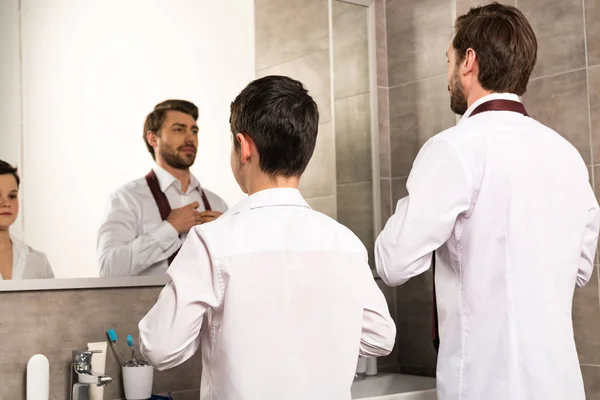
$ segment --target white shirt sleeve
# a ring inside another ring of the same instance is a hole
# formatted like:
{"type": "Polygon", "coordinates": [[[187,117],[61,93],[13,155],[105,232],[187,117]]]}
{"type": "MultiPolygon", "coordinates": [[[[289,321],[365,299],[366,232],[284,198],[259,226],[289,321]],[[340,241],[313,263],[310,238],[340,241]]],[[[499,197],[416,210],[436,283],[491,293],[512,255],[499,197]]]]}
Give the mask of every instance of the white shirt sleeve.
{"type": "Polygon", "coordinates": [[[197,229],[193,228],[189,233],[183,246],[167,272],[170,281],[162,291],[157,302],[139,324],[140,338],[140,349],[145,358],[158,370],[163,370],[175,367],[190,358],[198,350],[200,343],[200,332],[205,312],[211,307],[217,307],[223,299],[221,278],[218,270],[214,266],[207,247],[197,229]]]}
{"type": "Polygon", "coordinates": [[[453,146],[442,138],[434,137],[427,142],[418,154],[407,182],[408,196],[398,201],[395,213],[389,220],[376,241],[375,250],[375,260],[378,273],[387,284],[394,286],[402,284],[411,278],[424,272],[430,268],[432,252],[442,246],[450,237],[458,216],[469,209],[472,195],[472,179],[461,157],[453,146]]]}
{"type": "Polygon", "coordinates": [[[584,287],[589,281],[592,276],[600,228],[600,215],[598,203],[591,186],[588,191],[589,203],[589,208],[587,214],[587,223],[582,242],[582,246],[577,278],[577,286],[584,287]]]}
{"type": "Polygon", "coordinates": [[[373,278],[369,265],[365,262],[365,275],[364,279],[365,289],[365,303],[363,311],[363,317],[361,339],[359,351],[359,355],[365,357],[376,357],[388,355],[394,347],[396,335],[396,326],[390,314],[386,299],[373,278]]]}
{"type": "Polygon", "coordinates": [[[136,203],[124,193],[116,192],[111,197],[106,217],[99,230],[97,240],[97,248],[100,276],[137,276],[153,264],[167,259],[181,247],[181,240],[175,228],[168,221],[163,221],[148,233],[138,236],[140,222],[141,206],[136,203]]]}

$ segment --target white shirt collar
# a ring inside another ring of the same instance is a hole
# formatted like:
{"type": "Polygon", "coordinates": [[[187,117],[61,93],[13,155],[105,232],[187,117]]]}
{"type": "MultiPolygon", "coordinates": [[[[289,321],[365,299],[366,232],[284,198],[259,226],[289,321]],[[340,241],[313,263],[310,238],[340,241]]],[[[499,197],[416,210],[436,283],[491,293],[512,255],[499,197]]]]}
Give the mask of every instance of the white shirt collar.
{"type": "Polygon", "coordinates": [[[254,193],[243,200],[231,210],[231,213],[236,214],[243,211],[262,207],[275,206],[297,206],[311,208],[304,199],[298,189],[290,188],[273,188],[271,189],[267,189],[254,193]]]}
{"type": "MultiPolygon", "coordinates": [[[[156,163],[153,168],[159,182],[161,191],[164,193],[171,185],[175,183],[180,190],[181,188],[180,182],[176,178],[163,168],[156,163]]],[[[199,182],[193,174],[190,174],[190,184],[188,188],[188,192],[196,189],[201,190],[201,187],[199,182]]]]}
{"type": "Polygon", "coordinates": [[[17,280],[22,278],[25,267],[26,261],[31,249],[28,245],[14,236],[10,235],[11,240],[13,249],[13,264],[12,279],[17,280]]]}
{"type": "Polygon", "coordinates": [[[476,101],[472,104],[461,118],[458,124],[460,124],[469,117],[474,110],[480,105],[488,101],[500,99],[517,101],[520,102],[519,96],[515,94],[509,93],[492,93],[481,98],[476,101]]]}

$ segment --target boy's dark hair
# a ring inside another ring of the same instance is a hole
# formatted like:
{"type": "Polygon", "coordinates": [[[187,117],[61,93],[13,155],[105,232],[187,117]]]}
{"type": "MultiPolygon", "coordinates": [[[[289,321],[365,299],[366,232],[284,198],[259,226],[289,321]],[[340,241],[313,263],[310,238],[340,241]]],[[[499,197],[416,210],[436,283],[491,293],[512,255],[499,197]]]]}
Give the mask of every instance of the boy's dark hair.
{"type": "Polygon", "coordinates": [[[17,183],[18,188],[20,184],[20,179],[18,173],[17,168],[11,166],[11,165],[4,161],[0,160],[0,175],[8,175],[8,174],[12,175],[15,179],[17,183]]]}
{"type": "Polygon", "coordinates": [[[318,107],[301,82],[285,76],[276,76],[272,75],[258,79],[250,83],[235,99],[231,104],[230,111],[230,121],[231,131],[234,136],[234,150],[239,150],[239,143],[235,137],[239,133],[248,135],[255,143],[260,156],[260,167],[262,171],[272,176],[280,176],[287,177],[300,176],[306,168],[313,154],[316,143],[319,120],[318,107]]]}
{"type": "Polygon", "coordinates": [[[147,139],[147,132],[151,131],[156,133],[158,135],[161,128],[165,120],[168,111],[178,111],[190,115],[197,121],[199,114],[197,106],[191,102],[183,100],[171,99],[162,102],[156,105],[154,109],[146,118],[144,125],[143,138],[148,150],[155,160],[155,153],[153,148],[149,143],[147,139]]]}
{"type": "Polygon", "coordinates": [[[480,67],[478,79],[484,89],[494,92],[505,92],[522,95],[526,92],[529,79],[537,60],[537,40],[534,32],[528,21],[521,11],[515,7],[501,4],[495,2],[488,5],[472,8],[468,13],[457,18],[456,23],[456,32],[453,41],[453,46],[457,53],[457,63],[462,62],[469,47],[476,52],[480,67]]]}

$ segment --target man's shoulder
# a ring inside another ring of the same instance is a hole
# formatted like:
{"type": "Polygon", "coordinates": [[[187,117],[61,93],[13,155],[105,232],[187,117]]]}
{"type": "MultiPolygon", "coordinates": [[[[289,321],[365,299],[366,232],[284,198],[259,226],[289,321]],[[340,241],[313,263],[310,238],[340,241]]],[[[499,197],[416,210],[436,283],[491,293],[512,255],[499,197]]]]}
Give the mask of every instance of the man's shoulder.
{"type": "Polygon", "coordinates": [[[122,185],[114,191],[111,195],[111,197],[131,198],[132,199],[138,198],[142,198],[146,196],[151,193],[147,183],[145,177],[143,177],[130,181],[122,185]]]}

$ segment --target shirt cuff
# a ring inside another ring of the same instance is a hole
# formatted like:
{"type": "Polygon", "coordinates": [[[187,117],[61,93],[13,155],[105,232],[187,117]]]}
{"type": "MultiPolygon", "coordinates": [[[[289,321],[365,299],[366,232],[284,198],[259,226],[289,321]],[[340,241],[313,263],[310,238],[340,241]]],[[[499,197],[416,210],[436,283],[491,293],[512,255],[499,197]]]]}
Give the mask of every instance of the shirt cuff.
{"type": "Polygon", "coordinates": [[[165,220],[154,229],[150,232],[150,236],[158,243],[161,248],[165,251],[174,245],[179,239],[179,235],[177,231],[169,222],[165,220]]]}

